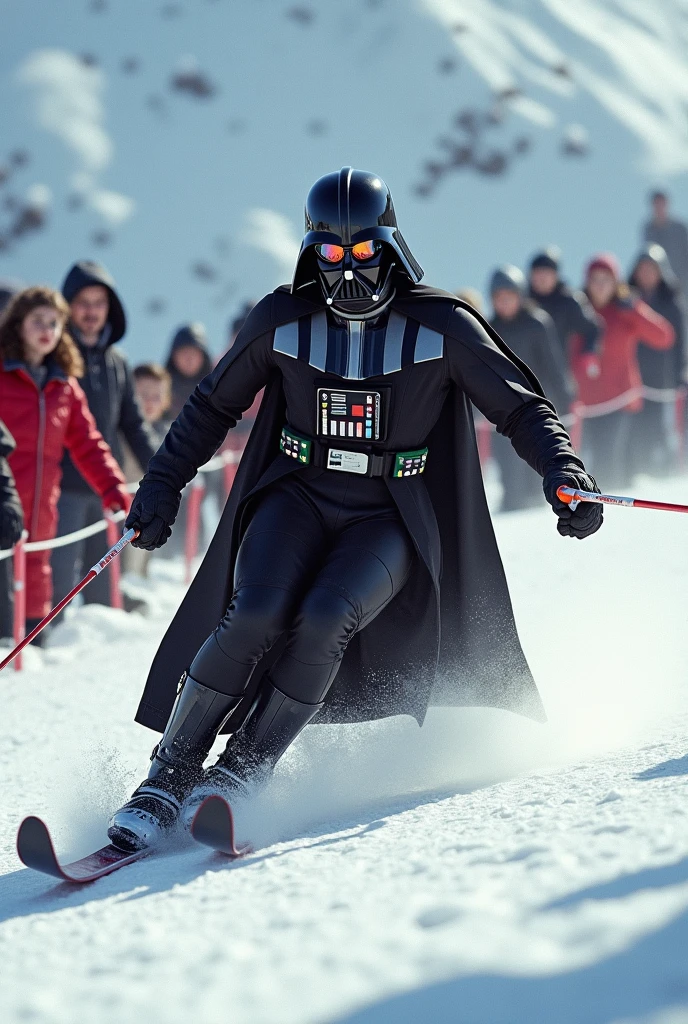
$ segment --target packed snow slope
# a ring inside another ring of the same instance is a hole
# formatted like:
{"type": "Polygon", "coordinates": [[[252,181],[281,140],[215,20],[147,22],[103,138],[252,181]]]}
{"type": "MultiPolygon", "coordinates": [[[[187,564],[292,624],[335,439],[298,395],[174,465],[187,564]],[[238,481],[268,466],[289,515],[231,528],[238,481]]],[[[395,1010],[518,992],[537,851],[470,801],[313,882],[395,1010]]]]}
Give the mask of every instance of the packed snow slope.
{"type": "MultiPolygon", "coordinates": [[[[254,842],[254,855],[233,865],[182,842],[175,854],[151,858],[82,889],[61,885],[21,867],[13,847],[16,828],[25,813],[44,814],[55,832],[59,854],[76,857],[105,840],[105,819],[142,775],[155,737],[131,721],[148,663],[181,592],[176,566],[158,562],[150,589],[156,610],[150,619],[94,608],[79,611],[44,654],[31,650],[24,672],[2,674],[0,756],[4,792],[0,807],[0,1020],[57,1024],[145,1021],[149,1024],[308,1024],[318,1022],[521,1024],[676,1024],[688,1021],[688,706],[685,678],[688,647],[688,520],[684,516],[612,509],[600,534],[582,544],[558,538],[552,513],[545,509],[496,519],[523,641],[550,715],[545,727],[495,710],[434,711],[423,729],[404,719],[366,726],[310,727],[282,763],[270,788],[249,805],[237,807],[239,837],[254,842]]],[[[687,483],[639,484],[644,495],[688,501],[687,483]]]]}

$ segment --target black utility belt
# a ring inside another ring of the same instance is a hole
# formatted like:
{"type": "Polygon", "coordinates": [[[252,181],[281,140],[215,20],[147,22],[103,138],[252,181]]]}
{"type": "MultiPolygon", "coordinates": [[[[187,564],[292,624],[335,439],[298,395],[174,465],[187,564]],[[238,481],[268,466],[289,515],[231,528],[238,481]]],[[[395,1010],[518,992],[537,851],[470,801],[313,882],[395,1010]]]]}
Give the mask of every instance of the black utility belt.
{"type": "Polygon", "coordinates": [[[428,452],[427,447],[411,451],[374,453],[355,450],[323,443],[318,440],[301,436],[286,426],[282,428],[280,443],[280,451],[296,460],[303,465],[310,465],[335,471],[352,473],[372,477],[389,477],[400,478],[422,474],[425,470],[428,452]]]}

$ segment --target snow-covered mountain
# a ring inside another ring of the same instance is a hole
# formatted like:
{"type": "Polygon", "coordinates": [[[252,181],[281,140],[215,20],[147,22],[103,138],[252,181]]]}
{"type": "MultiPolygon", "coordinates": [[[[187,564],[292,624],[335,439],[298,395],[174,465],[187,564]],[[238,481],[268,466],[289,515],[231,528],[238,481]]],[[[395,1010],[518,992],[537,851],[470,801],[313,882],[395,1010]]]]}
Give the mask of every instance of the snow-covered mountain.
{"type": "Polygon", "coordinates": [[[219,351],[227,319],[246,297],[257,296],[290,274],[306,189],[319,174],[347,163],[375,169],[391,184],[405,234],[434,284],[450,288],[483,282],[496,261],[523,262],[537,246],[559,242],[574,281],[588,253],[606,247],[631,260],[650,185],[668,184],[678,209],[688,215],[688,2],[682,0],[352,0],[348,3],[277,0],[78,0],[9,0],[3,5],[0,83],[4,98],[0,210],[0,274],[58,282],[73,258],[98,255],[112,267],[131,313],[130,353],[157,356],[178,322],[204,319],[219,351]],[[20,221],[27,197],[37,216],[20,221]],[[31,229],[47,213],[47,229],[31,229]]]}
{"type": "MultiPolygon", "coordinates": [[[[238,833],[255,844],[255,854],[233,866],[187,845],[171,856],[152,858],[79,890],[22,869],[13,846],[16,827],[26,812],[44,814],[56,832],[59,854],[78,856],[104,841],[106,818],[142,776],[155,736],[131,721],[155,646],[181,594],[181,567],[154,561],[152,619],[89,605],[60,627],[46,653],[28,650],[26,671],[3,673],[0,724],[0,1018],[4,1024],[109,1024],[114,1021],[216,1024],[420,1024],[684,1024],[688,1019],[688,706],[686,691],[688,571],[685,517],[610,508],[604,530],[583,545],[561,540],[549,510],[498,517],[497,526],[522,638],[550,718],[543,726],[499,710],[434,710],[422,731],[408,718],[361,726],[310,726],[281,763],[270,787],[251,805],[237,806],[238,833]]],[[[688,500],[686,481],[669,481],[654,491],[670,500],[688,500]]]]}

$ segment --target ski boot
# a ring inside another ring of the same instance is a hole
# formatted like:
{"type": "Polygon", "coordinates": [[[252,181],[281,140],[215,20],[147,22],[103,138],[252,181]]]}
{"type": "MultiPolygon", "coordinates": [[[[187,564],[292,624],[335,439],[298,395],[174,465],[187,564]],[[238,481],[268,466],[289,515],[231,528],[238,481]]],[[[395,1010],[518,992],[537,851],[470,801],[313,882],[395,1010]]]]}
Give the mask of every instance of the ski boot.
{"type": "Polygon", "coordinates": [[[148,778],[139,785],[125,805],[113,814],[108,826],[108,836],[113,844],[124,851],[133,852],[147,846],[156,845],[164,834],[176,824],[185,799],[203,776],[203,763],[220,729],[240,701],[240,697],[226,695],[212,690],[186,675],[162,739],[153,752],[148,778]]]}
{"type": "Polygon", "coordinates": [[[279,690],[266,678],[262,684],[252,710],[238,732],[232,735],[225,750],[214,765],[205,770],[201,779],[194,788],[184,805],[183,820],[188,828],[200,804],[210,795],[219,794],[230,800],[237,796],[246,797],[252,789],[266,784],[278,761],[302,730],[324,705],[304,704],[289,697],[279,690]]]}

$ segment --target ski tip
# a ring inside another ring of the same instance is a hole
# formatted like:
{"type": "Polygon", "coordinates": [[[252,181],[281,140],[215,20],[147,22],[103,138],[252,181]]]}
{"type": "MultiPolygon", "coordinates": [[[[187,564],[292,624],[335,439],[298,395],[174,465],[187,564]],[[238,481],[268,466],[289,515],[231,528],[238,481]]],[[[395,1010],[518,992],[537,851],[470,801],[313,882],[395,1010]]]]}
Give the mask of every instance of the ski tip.
{"type": "Polygon", "coordinates": [[[57,871],[57,860],[52,841],[48,829],[43,820],[35,816],[28,816],[21,822],[17,836],[17,853],[21,861],[29,868],[35,868],[38,863],[42,865],[47,864],[57,871]]]}
{"type": "Polygon", "coordinates": [[[22,853],[26,851],[27,846],[35,847],[38,846],[47,846],[52,850],[52,842],[47,827],[41,818],[34,816],[28,816],[21,822],[17,836],[17,850],[19,857],[23,860],[22,853]]]}
{"type": "Polygon", "coordinates": [[[195,813],[191,827],[191,833],[194,839],[200,843],[234,858],[240,857],[251,851],[249,847],[236,847],[233,816],[231,806],[225,798],[219,795],[210,795],[201,804],[195,813]]]}

